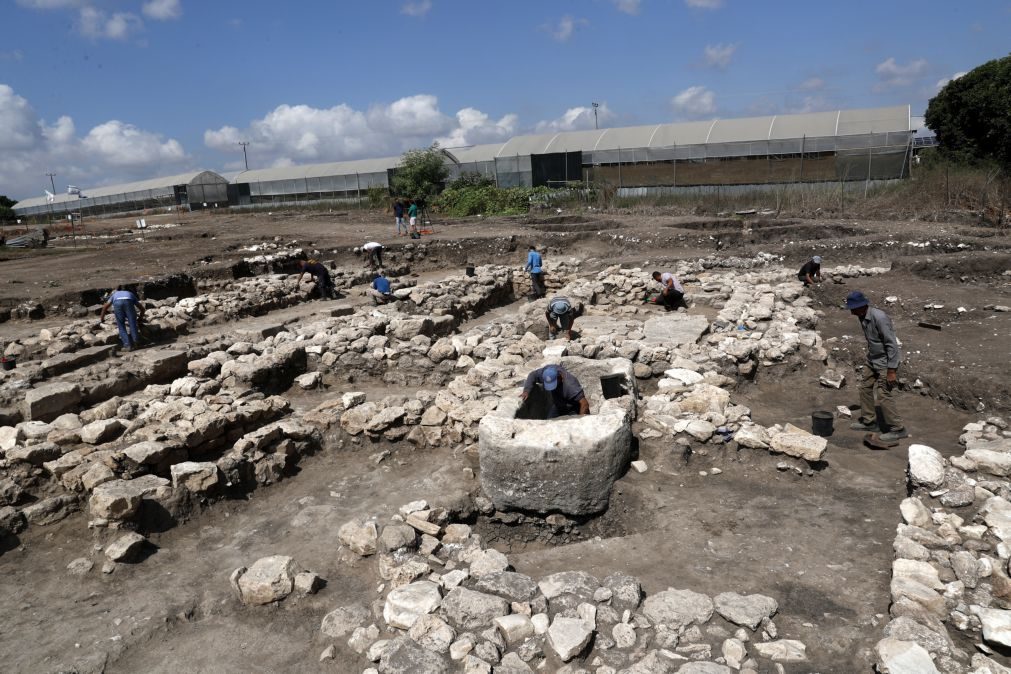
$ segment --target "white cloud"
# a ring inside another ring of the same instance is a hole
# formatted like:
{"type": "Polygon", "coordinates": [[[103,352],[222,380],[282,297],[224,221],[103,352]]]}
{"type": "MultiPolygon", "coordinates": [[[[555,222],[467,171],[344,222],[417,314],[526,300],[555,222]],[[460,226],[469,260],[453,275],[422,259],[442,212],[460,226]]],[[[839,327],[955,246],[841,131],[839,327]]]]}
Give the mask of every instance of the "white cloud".
{"type": "MultiPolygon", "coordinates": [[[[589,106],[580,106],[567,109],[561,116],[556,119],[538,122],[535,128],[538,133],[558,132],[591,129],[595,127],[593,108],[589,106]]],[[[615,118],[615,115],[604,102],[597,110],[597,124],[606,126],[606,124],[615,118]]]]}
{"type": "Polygon", "coordinates": [[[101,161],[110,165],[120,167],[124,166],[133,167],[164,163],[178,162],[185,158],[185,153],[178,141],[173,139],[163,140],[159,135],[139,129],[132,125],[116,120],[111,120],[93,128],[81,141],[83,149],[91,156],[95,156],[101,161]]]}
{"type": "Polygon", "coordinates": [[[400,154],[407,149],[427,146],[437,139],[441,145],[454,147],[501,141],[517,133],[518,117],[509,113],[496,120],[472,107],[462,108],[451,117],[440,110],[437,97],[425,93],[402,98],[387,104],[378,104],[361,111],[343,103],[326,109],[304,105],[281,105],[242,129],[228,125],[204,131],[205,146],[227,153],[239,152],[238,140],[249,141],[258,166],[282,163],[307,163],[344,160],[400,154]]]}
{"type": "Polygon", "coordinates": [[[77,7],[83,4],[83,0],[17,0],[17,4],[27,8],[42,10],[63,9],[68,8],[77,7]]]}
{"type": "Polygon", "coordinates": [[[57,186],[67,183],[90,186],[143,179],[158,175],[168,175],[186,169],[190,160],[178,141],[118,120],[111,120],[95,126],[82,137],[78,135],[73,118],[63,115],[50,125],[40,118],[26,99],[18,95],[10,86],[0,84],[0,127],[5,130],[0,136],[0,184],[8,195],[17,198],[43,195],[42,189],[50,184],[43,174],[51,170],[57,174],[57,186]]]}
{"type": "Polygon", "coordinates": [[[929,63],[924,59],[916,59],[905,65],[897,63],[894,57],[890,57],[877,65],[875,71],[879,78],[878,84],[874,87],[876,91],[880,91],[907,86],[911,84],[925,73],[929,63]]]}
{"type": "Polygon", "coordinates": [[[0,84],[0,129],[4,129],[0,136],[0,150],[19,150],[33,147],[39,140],[41,133],[36,114],[26,99],[16,94],[10,86],[0,84]]]}
{"type": "Polygon", "coordinates": [[[724,4],[724,0],[685,0],[685,4],[690,7],[694,8],[712,10],[721,8],[724,4]]]}
{"type": "Polygon", "coordinates": [[[182,14],[182,9],[180,0],[150,0],[143,5],[142,10],[143,14],[152,19],[162,21],[170,20],[179,18],[182,14]]]}
{"type": "Polygon", "coordinates": [[[692,86],[680,92],[672,98],[671,104],[676,114],[682,117],[702,117],[714,114],[717,109],[714,92],[703,86],[692,86]]]}
{"type": "Polygon", "coordinates": [[[81,7],[79,15],[78,28],[83,35],[96,39],[107,39],[122,40],[143,28],[143,21],[133,13],[125,12],[116,12],[110,15],[104,11],[90,6],[81,7]]]}
{"type": "Polygon", "coordinates": [[[799,86],[800,90],[811,91],[817,91],[823,89],[825,86],[825,81],[818,77],[812,77],[802,82],[799,86]]]}
{"type": "Polygon", "coordinates": [[[958,79],[966,75],[968,71],[960,71],[955,73],[949,78],[943,78],[936,83],[936,88],[941,89],[950,82],[954,80],[958,79]]]}
{"type": "Polygon", "coordinates": [[[16,49],[11,51],[6,51],[0,52],[0,61],[8,61],[19,62],[23,60],[24,56],[23,52],[16,49]]]}
{"type": "Polygon", "coordinates": [[[704,56],[707,65],[721,69],[725,69],[729,66],[738,47],[738,44],[717,44],[713,45],[707,45],[704,49],[704,56]]]}
{"type": "Polygon", "coordinates": [[[562,42],[568,41],[574,33],[576,28],[588,24],[588,20],[581,18],[575,18],[570,15],[565,15],[555,24],[545,27],[555,40],[562,42]]]}
{"type": "Polygon", "coordinates": [[[437,142],[444,148],[449,148],[503,141],[516,134],[518,119],[517,114],[508,114],[497,120],[491,119],[485,112],[469,107],[459,110],[456,114],[457,125],[449,135],[437,138],[437,142]]]}
{"type": "Polygon", "coordinates": [[[432,6],[431,0],[407,1],[401,8],[401,13],[405,14],[405,15],[418,17],[426,15],[431,10],[432,6]]]}
{"type": "Polygon", "coordinates": [[[621,12],[631,15],[636,15],[640,12],[641,6],[641,0],[612,0],[616,8],[621,12]]]}

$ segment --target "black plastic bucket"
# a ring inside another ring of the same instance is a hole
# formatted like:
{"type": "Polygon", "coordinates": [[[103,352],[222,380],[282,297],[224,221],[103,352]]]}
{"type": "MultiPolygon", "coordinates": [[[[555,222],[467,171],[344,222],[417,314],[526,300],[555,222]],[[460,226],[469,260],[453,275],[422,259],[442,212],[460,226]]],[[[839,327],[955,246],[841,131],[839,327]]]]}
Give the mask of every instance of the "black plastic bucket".
{"type": "Polygon", "coordinates": [[[7,371],[15,369],[16,365],[16,359],[12,357],[7,357],[2,363],[3,370],[7,370],[7,371]]]}
{"type": "Polygon", "coordinates": [[[812,433],[819,436],[828,437],[833,434],[833,413],[826,411],[817,411],[812,414],[812,433]]]}
{"type": "Polygon", "coordinates": [[[465,272],[468,277],[472,277],[475,276],[475,267],[473,266],[468,266],[465,268],[465,272]]]}

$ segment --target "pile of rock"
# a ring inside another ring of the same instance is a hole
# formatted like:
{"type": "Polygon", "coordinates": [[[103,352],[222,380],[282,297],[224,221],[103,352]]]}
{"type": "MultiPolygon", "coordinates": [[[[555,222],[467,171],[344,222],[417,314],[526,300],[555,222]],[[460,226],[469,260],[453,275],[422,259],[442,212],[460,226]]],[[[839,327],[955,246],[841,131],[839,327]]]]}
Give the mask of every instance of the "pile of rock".
{"type": "Polygon", "coordinates": [[[1006,648],[1011,647],[1011,522],[1011,432],[1003,418],[993,417],[966,426],[960,440],[966,452],[947,460],[930,446],[913,444],[909,450],[908,476],[911,495],[901,503],[902,522],[897,528],[891,586],[892,602],[884,639],[877,645],[880,671],[952,672],[1007,672],[1006,648]],[[957,645],[970,638],[979,652],[972,653],[957,645]]]}
{"type": "Polygon", "coordinates": [[[378,664],[378,672],[490,672],[579,671],[582,666],[603,674],[625,671],[754,672],[777,663],[805,662],[807,650],[802,642],[780,638],[773,618],[779,607],[775,599],[757,594],[722,593],[713,597],[686,589],[669,589],[645,597],[638,578],[616,573],[601,580],[584,571],[564,571],[536,579],[513,570],[506,555],[487,547],[469,525],[453,522],[447,511],[421,501],[408,504],[381,530],[374,520],[349,522],[339,532],[340,543],[356,556],[378,555],[380,601],[371,609],[359,603],[340,607],[323,617],[321,635],[334,641],[323,657],[360,657],[378,664]]]}

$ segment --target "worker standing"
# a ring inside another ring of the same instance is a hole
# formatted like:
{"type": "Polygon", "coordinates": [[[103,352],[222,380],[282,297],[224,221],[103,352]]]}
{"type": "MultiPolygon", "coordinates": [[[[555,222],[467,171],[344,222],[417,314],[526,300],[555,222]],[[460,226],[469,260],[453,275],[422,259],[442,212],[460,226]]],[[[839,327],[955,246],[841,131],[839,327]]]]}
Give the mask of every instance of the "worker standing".
{"type": "Polygon", "coordinates": [[[858,317],[868,345],[867,364],[859,387],[861,411],[860,416],[850,427],[855,430],[878,431],[876,405],[880,406],[885,427],[879,438],[886,443],[909,437],[895,404],[894,391],[898,384],[897,371],[901,361],[901,354],[897,338],[890,317],[883,311],[872,306],[861,291],[853,291],[846,297],[846,307],[853,315],[858,317]]]}
{"type": "Polygon", "coordinates": [[[543,264],[542,257],[533,244],[529,248],[527,262],[524,270],[529,272],[531,281],[531,299],[538,299],[546,295],[546,289],[543,279],[543,264]]]}

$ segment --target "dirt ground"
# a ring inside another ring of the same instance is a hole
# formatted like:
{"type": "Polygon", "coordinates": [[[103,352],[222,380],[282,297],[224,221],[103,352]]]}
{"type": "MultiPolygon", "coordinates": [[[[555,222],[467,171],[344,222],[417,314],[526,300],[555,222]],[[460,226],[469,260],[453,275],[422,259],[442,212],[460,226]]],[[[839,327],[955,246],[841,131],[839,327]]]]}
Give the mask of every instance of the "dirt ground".
{"type": "MultiPolygon", "coordinates": [[[[338,557],[335,530],[352,516],[391,515],[402,502],[476,488],[465,469],[477,469],[476,457],[443,448],[414,451],[409,445],[331,440],[324,451],[303,461],[299,475],[239,500],[218,502],[182,525],[151,537],[158,549],[140,564],[120,565],[112,575],[69,576],[67,562],[88,554],[94,542],[81,513],[49,527],[31,527],[16,547],[0,555],[0,661],[8,672],[70,671],[144,672],[361,671],[347,650],[332,663],[320,664],[319,622],[326,613],[350,601],[375,596],[375,564],[338,557]],[[231,570],[271,553],[290,555],[328,580],[320,594],[255,611],[237,604],[227,581],[231,570]],[[372,457],[384,448],[393,454],[377,465],[372,457]]],[[[894,270],[878,277],[828,281],[812,291],[816,306],[826,313],[818,328],[849,382],[839,391],[818,386],[819,365],[787,371],[772,365],[732,394],[761,425],[789,422],[809,428],[811,411],[857,403],[853,365],[862,362],[864,343],[856,319],[840,307],[847,292],[859,288],[893,317],[905,354],[899,403],[914,441],[924,439],[945,455],[956,454],[961,426],[983,414],[1011,412],[1011,315],[987,307],[1011,304],[1011,235],[947,223],[764,220],[755,222],[682,218],[565,214],[558,216],[474,219],[436,224],[436,234],[423,239],[428,254],[412,260],[412,270],[429,279],[469,263],[523,263],[529,243],[547,247],[547,256],[582,258],[587,271],[619,263],[650,268],[678,258],[773,253],[798,268],[810,254],[823,255],[825,268],[846,264],[881,265],[894,270]]],[[[780,599],[779,631],[806,642],[810,661],[786,671],[870,672],[873,650],[888,612],[891,547],[905,485],[906,447],[874,453],[860,445],[861,435],[837,423],[825,468],[797,474],[763,451],[705,450],[686,459],[679,446],[643,440],[638,453],[651,469],[642,475],[630,470],[617,484],[608,513],[576,527],[567,541],[546,542],[527,529],[484,520],[474,524],[492,545],[507,553],[517,571],[535,575],[580,568],[601,577],[617,571],[638,576],[649,594],[671,587],[707,592],[760,592],[780,599]]],[[[368,240],[382,241],[394,258],[412,252],[393,233],[392,217],[371,212],[226,214],[207,212],[147,218],[149,224],[179,224],[138,235],[130,218],[90,223],[84,240],[57,238],[49,251],[0,253],[0,288],[4,307],[31,300],[47,306],[46,319],[0,323],[0,339],[30,334],[66,320],[64,313],[86,290],[184,271],[202,282],[225,277],[254,243],[292,242],[344,264],[352,264],[351,248],[368,240]]],[[[312,407],[346,387],[291,395],[294,406],[312,407]]],[[[309,306],[285,310],[295,319],[314,310],[309,306]]],[[[395,392],[374,381],[369,395],[395,392]]]]}

